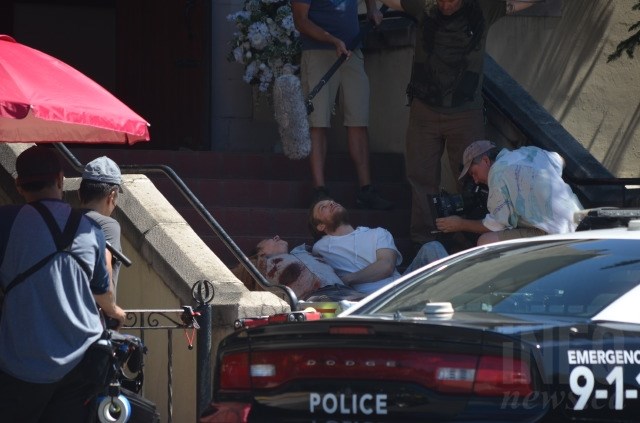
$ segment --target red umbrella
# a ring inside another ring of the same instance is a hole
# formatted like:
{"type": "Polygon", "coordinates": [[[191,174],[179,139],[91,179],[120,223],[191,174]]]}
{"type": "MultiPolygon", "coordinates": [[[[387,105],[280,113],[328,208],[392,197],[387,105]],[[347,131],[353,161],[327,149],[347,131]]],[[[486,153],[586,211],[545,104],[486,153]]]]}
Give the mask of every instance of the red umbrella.
{"type": "Polygon", "coordinates": [[[12,37],[0,34],[0,142],[96,142],[128,144],[149,140],[148,123],[100,85],[70,66],[44,53],[16,42],[12,37]]]}

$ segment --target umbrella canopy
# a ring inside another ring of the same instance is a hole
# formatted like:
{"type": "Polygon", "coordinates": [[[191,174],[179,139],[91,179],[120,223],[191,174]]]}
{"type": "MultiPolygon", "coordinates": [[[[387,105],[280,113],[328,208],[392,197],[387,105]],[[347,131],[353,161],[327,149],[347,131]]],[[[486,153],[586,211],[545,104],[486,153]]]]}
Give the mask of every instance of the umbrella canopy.
{"type": "Polygon", "coordinates": [[[74,68],[44,53],[16,42],[12,37],[0,34],[0,142],[52,142],[89,143],[94,142],[128,144],[149,140],[148,123],[104,88],[74,68]]]}

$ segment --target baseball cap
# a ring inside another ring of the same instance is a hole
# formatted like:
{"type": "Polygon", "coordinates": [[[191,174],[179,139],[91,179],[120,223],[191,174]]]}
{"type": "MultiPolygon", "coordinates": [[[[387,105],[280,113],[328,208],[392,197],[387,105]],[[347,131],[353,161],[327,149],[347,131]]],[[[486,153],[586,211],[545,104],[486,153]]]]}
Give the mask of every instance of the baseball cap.
{"type": "Polygon", "coordinates": [[[16,163],[16,168],[17,176],[16,181],[18,185],[39,181],[49,181],[54,180],[63,169],[60,157],[55,149],[41,146],[33,146],[22,152],[17,158],[16,163]]]}
{"type": "Polygon", "coordinates": [[[106,156],[102,156],[93,160],[86,164],[82,176],[83,179],[97,182],[118,185],[121,193],[122,177],[120,169],[116,163],[106,156]]]}
{"type": "Polygon", "coordinates": [[[493,142],[486,140],[478,140],[469,145],[465,150],[463,154],[463,166],[464,166],[458,179],[462,179],[467,173],[471,165],[474,158],[496,147],[496,146],[493,142]]]}

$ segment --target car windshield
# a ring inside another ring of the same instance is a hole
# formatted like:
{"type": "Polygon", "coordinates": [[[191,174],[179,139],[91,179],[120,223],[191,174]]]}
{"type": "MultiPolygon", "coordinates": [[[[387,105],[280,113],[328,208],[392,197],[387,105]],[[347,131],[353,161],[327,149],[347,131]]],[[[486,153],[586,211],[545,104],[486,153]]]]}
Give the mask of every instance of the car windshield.
{"type": "Polygon", "coordinates": [[[384,315],[393,314],[407,317],[423,315],[425,304],[431,302],[450,302],[456,312],[468,312],[576,317],[592,317],[613,301],[640,283],[640,246],[637,240],[608,239],[604,240],[566,240],[534,241],[509,245],[491,246],[485,250],[477,250],[445,262],[441,265],[410,278],[355,310],[351,315],[384,315]]]}

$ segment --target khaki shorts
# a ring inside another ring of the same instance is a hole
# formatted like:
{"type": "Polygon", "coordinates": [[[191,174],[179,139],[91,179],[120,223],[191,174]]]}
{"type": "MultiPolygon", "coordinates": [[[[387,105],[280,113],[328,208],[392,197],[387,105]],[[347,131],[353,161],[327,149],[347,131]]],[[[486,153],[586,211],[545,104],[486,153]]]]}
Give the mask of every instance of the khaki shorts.
{"type": "Polygon", "coordinates": [[[517,228],[494,232],[500,241],[522,238],[532,237],[544,235],[547,235],[547,233],[541,229],[530,227],[520,227],[522,228],[517,228]]]}
{"type": "MultiPolygon", "coordinates": [[[[360,49],[356,49],[352,53],[351,57],[343,63],[320,90],[312,100],[314,110],[309,116],[309,127],[331,127],[331,117],[334,112],[338,90],[340,88],[340,98],[344,112],[344,126],[353,127],[367,127],[369,122],[369,81],[364,69],[364,58],[360,49]]],[[[301,81],[305,99],[338,58],[334,50],[303,50],[301,60],[301,81]]]]}

